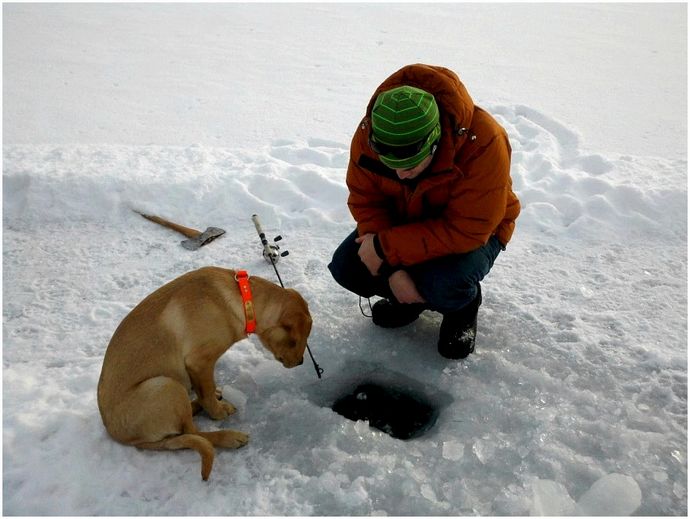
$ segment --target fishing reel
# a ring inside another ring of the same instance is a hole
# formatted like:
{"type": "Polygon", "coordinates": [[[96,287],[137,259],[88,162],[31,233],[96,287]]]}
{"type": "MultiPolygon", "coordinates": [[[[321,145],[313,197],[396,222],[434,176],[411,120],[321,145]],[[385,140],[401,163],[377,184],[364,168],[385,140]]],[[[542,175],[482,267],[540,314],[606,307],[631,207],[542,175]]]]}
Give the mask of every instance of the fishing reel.
{"type": "Polygon", "coordinates": [[[279,235],[274,238],[272,244],[268,242],[256,214],[252,215],[252,219],[263,246],[263,256],[266,261],[274,265],[277,263],[280,258],[289,255],[288,251],[279,252],[281,247],[276,243],[282,240],[282,236],[279,235]]]}
{"type": "Polygon", "coordinates": [[[273,239],[273,243],[271,244],[266,241],[264,245],[263,252],[263,256],[266,261],[270,263],[277,263],[280,258],[289,255],[289,251],[286,250],[280,253],[280,246],[276,243],[282,240],[282,236],[278,235],[273,239]]]}

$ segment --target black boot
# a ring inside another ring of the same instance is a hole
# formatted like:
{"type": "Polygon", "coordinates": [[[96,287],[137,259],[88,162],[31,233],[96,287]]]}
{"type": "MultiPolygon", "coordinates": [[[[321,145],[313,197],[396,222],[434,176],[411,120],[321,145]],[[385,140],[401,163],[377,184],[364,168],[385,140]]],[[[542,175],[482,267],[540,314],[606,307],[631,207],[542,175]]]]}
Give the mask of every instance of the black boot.
{"type": "Polygon", "coordinates": [[[444,357],[450,359],[461,359],[465,358],[474,351],[477,329],[477,321],[478,309],[482,302],[481,287],[478,283],[478,291],[474,300],[461,309],[455,312],[444,314],[439,334],[438,349],[439,353],[444,357]]]}
{"type": "Polygon", "coordinates": [[[405,304],[390,301],[386,299],[381,299],[374,304],[372,308],[372,321],[378,326],[386,328],[395,328],[404,326],[414,322],[425,309],[425,305],[421,303],[405,304]]]}

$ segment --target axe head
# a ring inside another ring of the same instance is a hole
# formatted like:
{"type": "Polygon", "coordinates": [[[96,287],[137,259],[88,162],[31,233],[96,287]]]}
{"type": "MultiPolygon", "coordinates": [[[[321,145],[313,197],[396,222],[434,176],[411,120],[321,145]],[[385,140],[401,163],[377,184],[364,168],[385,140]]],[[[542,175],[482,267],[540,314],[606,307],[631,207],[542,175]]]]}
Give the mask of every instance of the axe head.
{"type": "Polygon", "coordinates": [[[217,238],[223,235],[226,231],[222,229],[214,227],[208,227],[207,229],[195,237],[184,240],[180,243],[183,247],[189,250],[196,250],[217,238]]]}

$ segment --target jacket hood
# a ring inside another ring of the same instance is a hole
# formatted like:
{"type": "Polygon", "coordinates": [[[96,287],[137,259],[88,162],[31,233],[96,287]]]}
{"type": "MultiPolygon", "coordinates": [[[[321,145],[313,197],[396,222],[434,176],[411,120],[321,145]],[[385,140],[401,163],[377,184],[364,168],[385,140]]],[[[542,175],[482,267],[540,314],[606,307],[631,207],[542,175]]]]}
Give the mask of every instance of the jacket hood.
{"type": "Polygon", "coordinates": [[[404,67],[389,76],[375,91],[367,107],[366,116],[369,120],[376,99],[381,92],[404,85],[412,86],[425,90],[434,96],[439,107],[442,131],[439,153],[437,162],[439,166],[452,164],[455,155],[464,142],[474,114],[474,103],[465,87],[454,72],[444,67],[421,64],[412,64],[404,67]]]}
{"type": "Polygon", "coordinates": [[[472,119],[474,108],[474,103],[466,89],[455,73],[449,69],[438,66],[419,64],[412,64],[404,67],[392,74],[377,88],[372,97],[367,108],[367,117],[371,117],[371,111],[376,99],[380,93],[403,85],[407,85],[422,89],[434,95],[437,103],[442,112],[447,116],[452,127],[468,127],[472,119]]]}

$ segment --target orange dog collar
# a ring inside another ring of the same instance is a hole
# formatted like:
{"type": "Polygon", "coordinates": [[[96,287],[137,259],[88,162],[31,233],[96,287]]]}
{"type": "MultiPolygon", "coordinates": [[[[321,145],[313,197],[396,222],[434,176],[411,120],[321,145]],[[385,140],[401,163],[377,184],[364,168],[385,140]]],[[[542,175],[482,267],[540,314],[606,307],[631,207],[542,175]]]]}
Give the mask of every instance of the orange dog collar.
{"type": "Polygon", "coordinates": [[[246,324],[245,331],[248,334],[255,332],[257,324],[250,285],[248,272],[244,270],[240,270],[235,274],[235,279],[238,283],[243,303],[246,324]]]}

